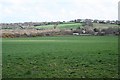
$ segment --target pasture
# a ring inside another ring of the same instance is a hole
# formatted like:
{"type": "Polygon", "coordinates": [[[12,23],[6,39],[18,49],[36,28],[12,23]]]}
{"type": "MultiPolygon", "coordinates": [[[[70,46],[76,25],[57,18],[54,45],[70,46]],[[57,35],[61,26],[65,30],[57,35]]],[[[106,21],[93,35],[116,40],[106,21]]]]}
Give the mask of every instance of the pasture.
{"type": "MultiPolygon", "coordinates": [[[[75,29],[79,27],[83,28],[82,23],[76,23],[70,22],[72,23],[67,23],[59,24],[58,23],[57,28],[62,29],[75,29]]],[[[118,28],[119,26],[115,24],[105,24],[93,23],[93,27],[96,28],[100,29],[99,28],[101,29],[112,28],[118,28]]],[[[43,25],[41,26],[35,26],[32,28],[41,29],[53,29],[54,27],[54,25],[43,25]]]]}
{"type": "Polygon", "coordinates": [[[3,78],[117,78],[118,76],[118,37],[116,36],[59,36],[55,37],[43,37],[23,38],[13,38],[3,39],[2,42],[2,47],[3,65],[2,72],[3,78]]]}
{"type": "Polygon", "coordinates": [[[115,24],[101,24],[95,23],[92,25],[96,28],[104,29],[111,28],[119,28],[120,26],[119,26],[115,24]]]}
{"type": "MultiPolygon", "coordinates": [[[[57,28],[62,29],[72,29],[70,28],[75,29],[78,27],[82,27],[82,24],[80,23],[65,23],[63,24],[59,24],[58,23],[57,28]]],[[[53,29],[54,27],[54,25],[45,25],[41,26],[37,26],[33,28],[42,29],[53,29]]]]}

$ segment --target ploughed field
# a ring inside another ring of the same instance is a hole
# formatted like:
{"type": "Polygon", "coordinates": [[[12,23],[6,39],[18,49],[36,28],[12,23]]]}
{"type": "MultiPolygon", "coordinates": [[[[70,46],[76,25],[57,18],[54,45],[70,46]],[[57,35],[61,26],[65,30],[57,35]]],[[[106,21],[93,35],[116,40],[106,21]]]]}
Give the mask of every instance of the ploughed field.
{"type": "Polygon", "coordinates": [[[118,37],[116,36],[61,36],[57,37],[44,37],[24,38],[15,38],[3,39],[2,43],[3,69],[3,74],[2,72],[3,78],[55,78],[53,77],[60,78],[114,78],[112,77],[117,78],[118,76],[118,37]]]}

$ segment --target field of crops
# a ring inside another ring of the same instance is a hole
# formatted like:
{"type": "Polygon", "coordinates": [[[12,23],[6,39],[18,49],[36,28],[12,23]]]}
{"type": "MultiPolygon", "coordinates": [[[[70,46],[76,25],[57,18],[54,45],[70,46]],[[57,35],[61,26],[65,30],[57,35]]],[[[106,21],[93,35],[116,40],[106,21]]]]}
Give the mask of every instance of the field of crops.
{"type": "Polygon", "coordinates": [[[2,77],[2,38],[0,38],[0,80],[2,77]]]}
{"type": "Polygon", "coordinates": [[[117,78],[118,76],[118,38],[115,36],[63,36],[59,37],[43,37],[25,38],[3,39],[3,48],[2,46],[3,54],[3,78],[8,78],[6,77],[13,78],[21,78],[19,77],[26,78],[54,78],[52,77],[61,78],[109,78],[117,78]]]}

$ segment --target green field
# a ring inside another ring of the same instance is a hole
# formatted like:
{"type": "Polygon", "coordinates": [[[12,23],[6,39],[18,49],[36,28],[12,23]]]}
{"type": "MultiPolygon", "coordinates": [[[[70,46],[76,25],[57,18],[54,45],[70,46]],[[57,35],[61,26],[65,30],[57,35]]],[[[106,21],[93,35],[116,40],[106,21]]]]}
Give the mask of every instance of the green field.
{"type": "Polygon", "coordinates": [[[3,78],[51,78],[55,78],[53,77],[60,78],[114,78],[112,77],[117,78],[118,76],[118,37],[116,36],[63,36],[59,37],[43,37],[25,38],[3,39],[2,45],[3,55],[3,78]]]}
{"type": "Polygon", "coordinates": [[[0,80],[2,77],[2,39],[0,37],[0,80]]]}
{"type": "MultiPolygon", "coordinates": [[[[59,24],[58,23],[57,28],[62,29],[72,29],[70,28],[75,29],[79,27],[83,27],[81,25],[81,23],[65,23],[63,24],[59,24]]],[[[54,27],[54,25],[45,25],[41,26],[37,26],[33,28],[42,29],[53,29],[54,27]]]]}
{"type": "MultiPolygon", "coordinates": [[[[82,24],[83,23],[71,23],[73,22],[69,23],[59,24],[58,23],[57,28],[62,29],[75,29],[79,27],[83,28],[81,27],[83,27],[82,24]]],[[[104,29],[107,28],[112,28],[110,27],[114,28],[112,27],[117,28],[118,28],[118,25],[114,24],[103,24],[93,23],[93,27],[96,28],[104,29]]],[[[34,26],[34,28],[39,29],[53,29],[54,27],[54,25],[44,25],[42,26],[34,26]]]]}
{"type": "Polygon", "coordinates": [[[119,26],[115,24],[101,24],[95,23],[92,25],[96,28],[104,29],[109,28],[120,28],[120,26],[119,26]]]}

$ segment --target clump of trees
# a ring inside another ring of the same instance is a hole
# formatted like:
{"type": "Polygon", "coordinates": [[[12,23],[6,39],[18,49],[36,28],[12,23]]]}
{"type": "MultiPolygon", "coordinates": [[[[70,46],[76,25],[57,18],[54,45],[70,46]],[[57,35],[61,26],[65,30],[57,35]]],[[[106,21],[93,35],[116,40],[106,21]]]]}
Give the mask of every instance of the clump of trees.
{"type": "Polygon", "coordinates": [[[93,27],[93,24],[91,20],[90,19],[86,19],[82,24],[82,26],[87,27],[93,27]]]}
{"type": "Polygon", "coordinates": [[[117,28],[113,27],[112,29],[112,27],[104,29],[96,28],[89,26],[90,27],[86,26],[88,27],[84,26],[83,28],[77,27],[79,28],[75,28],[77,29],[72,32],[75,33],[84,34],[97,35],[103,36],[106,35],[119,35],[120,33],[120,28],[117,28]]]}

